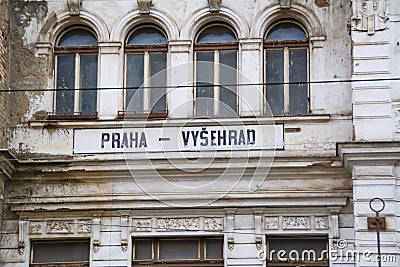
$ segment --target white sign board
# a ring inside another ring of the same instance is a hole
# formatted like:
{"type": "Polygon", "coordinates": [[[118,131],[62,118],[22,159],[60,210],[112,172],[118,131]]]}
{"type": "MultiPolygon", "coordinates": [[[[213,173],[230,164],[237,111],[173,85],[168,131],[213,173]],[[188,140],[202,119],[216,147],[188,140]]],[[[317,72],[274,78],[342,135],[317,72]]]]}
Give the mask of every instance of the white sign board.
{"type": "Polygon", "coordinates": [[[219,126],[200,126],[180,127],[138,128],[95,129],[75,129],[74,134],[74,153],[78,154],[87,153],[120,153],[143,152],[166,152],[189,151],[209,151],[244,150],[266,150],[283,149],[284,144],[283,137],[283,125],[239,125],[229,126],[221,125],[219,126]]]}

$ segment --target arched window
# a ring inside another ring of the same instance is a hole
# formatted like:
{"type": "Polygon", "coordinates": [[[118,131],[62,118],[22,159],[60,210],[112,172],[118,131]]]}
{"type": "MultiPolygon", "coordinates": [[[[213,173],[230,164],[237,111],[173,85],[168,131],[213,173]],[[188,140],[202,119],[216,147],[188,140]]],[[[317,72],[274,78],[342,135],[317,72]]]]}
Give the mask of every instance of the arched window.
{"type": "Polygon", "coordinates": [[[135,28],[128,37],[125,44],[125,53],[126,69],[125,84],[126,88],[125,93],[125,115],[137,115],[150,113],[154,116],[165,117],[167,113],[166,94],[166,74],[168,43],[165,34],[158,28],[152,25],[148,25],[135,28]]]}
{"type": "Polygon", "coordinates": [[[273,114],[279,115],[286,114],[291,115],[308,113],[308,68],[308,38],[304,29],[296,23],[283,21],[273,26],[267,31],[264,42],[265,56],[265,72],[267,84],[265,94],[266,101],[270,108],[273,114]]]}
{"type": "Polygon", "coordinates": [[[97,93],[98,59],[98,44],[96,36],[88,29],[81,27],[74,27],[63,34],[59,39],[55,47],[56,61],[56,86],[55,115],[95,115],[97,112],[97,93]]]}
{"type": "Polygon", "coordinates": [[[196,115],[202,117],[231,117],[237,114],[237,70],[237,58],[238,46],[237,37],[230,27],[224,24],[212,24],[206,26],[200,30],[195,40],[196,82],[196,94],[195,105],[196,115]]]}

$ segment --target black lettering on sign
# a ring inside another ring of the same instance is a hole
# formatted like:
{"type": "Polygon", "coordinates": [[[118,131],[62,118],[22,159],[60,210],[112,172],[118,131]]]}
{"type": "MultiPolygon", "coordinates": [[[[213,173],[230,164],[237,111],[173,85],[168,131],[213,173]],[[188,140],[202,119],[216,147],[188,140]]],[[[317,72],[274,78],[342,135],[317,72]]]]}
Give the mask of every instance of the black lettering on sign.
{"type": "Polygon", "coordinates": [[[104,148],[105,144],[105,143],[110,141],[110,134],[108,133],[102,133],[101,144],[101,148],[104,148]]]}

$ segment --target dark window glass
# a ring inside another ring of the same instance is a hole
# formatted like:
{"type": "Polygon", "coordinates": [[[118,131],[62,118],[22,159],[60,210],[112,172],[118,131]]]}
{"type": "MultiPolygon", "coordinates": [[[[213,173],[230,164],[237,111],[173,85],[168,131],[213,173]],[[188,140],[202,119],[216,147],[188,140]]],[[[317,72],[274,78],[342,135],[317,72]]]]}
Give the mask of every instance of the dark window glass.
{"type": "Polygon", "coordinates": [[[305,114],[308,112],[308,108],[307,103],[308,103],[307,86],[307,61],[307,49],[289,49],[289,79],[291,83],[289,92],[290,114],[305,114]]]}
{"type": "Polygon", "coordinates": [[[215,25],[217,26],[212,26],[205,29],[201,32],[197,39],[197,43],[225,43],[236,42],[237,40],[235,34],[228,28],[224,26],[220,25],[215,25]]]}
{"type": "Polygon", "coordinates": [[[55,108],[56,114],[67,114],[71,115],[75,113],[86,114],[95,114],[97,109],[97,81],[98,61],[97,48],[92,47],[97,45],[97,39],[89,30],[78,28],[66,32],[60,39],[56,48],[57,58],[57,67],[56,87],[57,87],[55,108]],[[76,46],[91,46],[87,49],[94,51],[89,54],[82,54],[74,48],[76,46]],[[61,52],[57,51],[57,47],[65,47],[61,52]]]}
{"type": "Polygon", "coordinates": [[[126,109],[132,112],[136,112],[143,111],[143,95],[144,91],[142,86],[144,81],[144,54],[128,54],[127,57],[126,87],[127,85],[126,94],[126,109]]]}
{"type": "Polygon", "coordinates": [[[291,238],[283,237],[279,238],[276,237],[268,239],[268,244],[269,256],[273,256],[270,260],[276,260],[278,257],[278,251],[282,250],[286,252],[286,257],[289,258],[290,251],[295,251],[296,253],[292,252],[292,256],[293,255],[297,257],[298,252],[299,257],[298,261],[318,261],[327,260],[328,253],[327,252],[327,239],[319,237],[301,238],[291,238]],[[273,249],[275,252],[271,253],[273,249]]]}
{"type": "Polygon", "coordinates": [[[199,257],[198,252],[199,254],[199,243],[198,239],[188,239],[176,240],[173,239],[169,240],[159,240],[159,251],[160,255],[159,256],[160,260],[164,260],[185,259],[198,259],[199,257]]]}
{"type": "Polygon", "coordinates": [[[80,96],[80,105],[82,114],[94,114],[97,109],[97,89],[96,91],[97,83],[97,73],[98,55],[81,55],[80,60],[80,72],[81,77],[80,82],[81,82],[80,87],[82,89],[89,89],[87,90],[82,90],[80,96]]]}
{"type": "Polygon", "coordinates": [[[221,238],[210,238],[205,240],[206,244],[206,259],[222,259],[223,257],[223,239],[221,238]]]}
{"type": "Polygon", "coordinates": [[[32,242],[32,256],[31,263],[55,263],[78,262],[88,262],[90,253],[90,245],[88,241],[47,241],[39,242],[32,242]]]}
{"type": "Polygon", "coordinates": [[[65,33],[61,38],[58,43],[58,46],[97,46],[98,44],[97,39],[90,31],[83,29],[74,29],[65,33]]]}
{"type": "Polygon", "coordinates": [[[133,32],[131,36],[129,38],[127,42],[128,45],[137,45],[156,44],[167,44],[167,40],[164,34],[159,30],[153,27],[143,27],[133,32]]]}
{"type": "Polygon", "coordinates": [[[279,50],[268,50],[266,56],[266,81],[267,85],[266,90],[266,99],[269,106],[273,114],[284,114],[284,88],[283,84],[284,80],[284,58],[283,49],[279,50]]]}
{"type": "Polygon", "coordinates": [[[306,40],[307,36],[303,29],[299,26],[293,23],[287,22],[282,22],[284,23],[280,23],[272,28],[268,33],[267,37],[266,38],[267,41],[278,41],[297,40],[306,40]]]}
{"type": "Polygon", "coordinates": [[[210,117],[214,117],[214,70],[213,66],[214,58],[214,52],[197,52],[196,55],[196,112],[198,116],[210,117]]]}
{"type": "Polygon", "coordinates": [[[166,106],[166,92],[165,88],[166,82],[166,65],[167,57],[166,53],[152,53],[149,55],[150,67],[150,72],[151,78],[150,83],[152,88],[150,91],[150,110],[154,112],[165,112],[166,106]]]}
{"type": "Polygon", "coordinates": [[[233,116],[237,113],[237,90],[235,84],[237,84],[237,55],[236,51],[221,51],[219,55],[220,65],[220,84],[229,86],[222,86],[220,90],[220,116],[224,117],[228,117],[233,116]]]}
{"type": "Polygon", "coordinates": [[[136,239],[134,243],[134,247],[135,255],[134,259],[137,260],[152,260],[153,256],[153,241],[150,239],[136,239]]]}
{"type": "Polygon", "coordinates": [[[57,57],[57,80],[56,103],[56,109],[57,113],[66,114],[73,114],[74,110],[75,82],[75,55],[61,56],[61,55],[57,57]]]}

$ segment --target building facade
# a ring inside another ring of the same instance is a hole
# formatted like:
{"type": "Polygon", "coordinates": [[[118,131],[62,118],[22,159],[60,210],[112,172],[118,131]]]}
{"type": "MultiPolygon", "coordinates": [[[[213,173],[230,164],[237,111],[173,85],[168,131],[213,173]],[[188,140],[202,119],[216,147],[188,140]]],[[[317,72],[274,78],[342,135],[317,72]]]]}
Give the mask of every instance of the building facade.
{"type": "MultiPolygon", "coordinates": [[[[0,260],[4,266],[339,266],[371,266],[370,258],[341,256],[344,252],[369,251],[374,255],[376,242],[373,230],[367,228],[367,218],[374,215],[368,208],[370,198],[381,197],[387,204],[384,211],[387,227],[382,234],[382,242],[388,255],[399,255],[397,194],[399,131],[399,82],[393,79],[399,71],[398,22],[400,6],[396,1],[262,0],[253,1],[179,0],[98,1],[82,0],[60,1],[6,1],[10,24],[8,95],[8,107],[7,148],[4,155],[5,190],[0,260]]],[[[393,259],[387,266],[398,266],[393,259]]]]}

